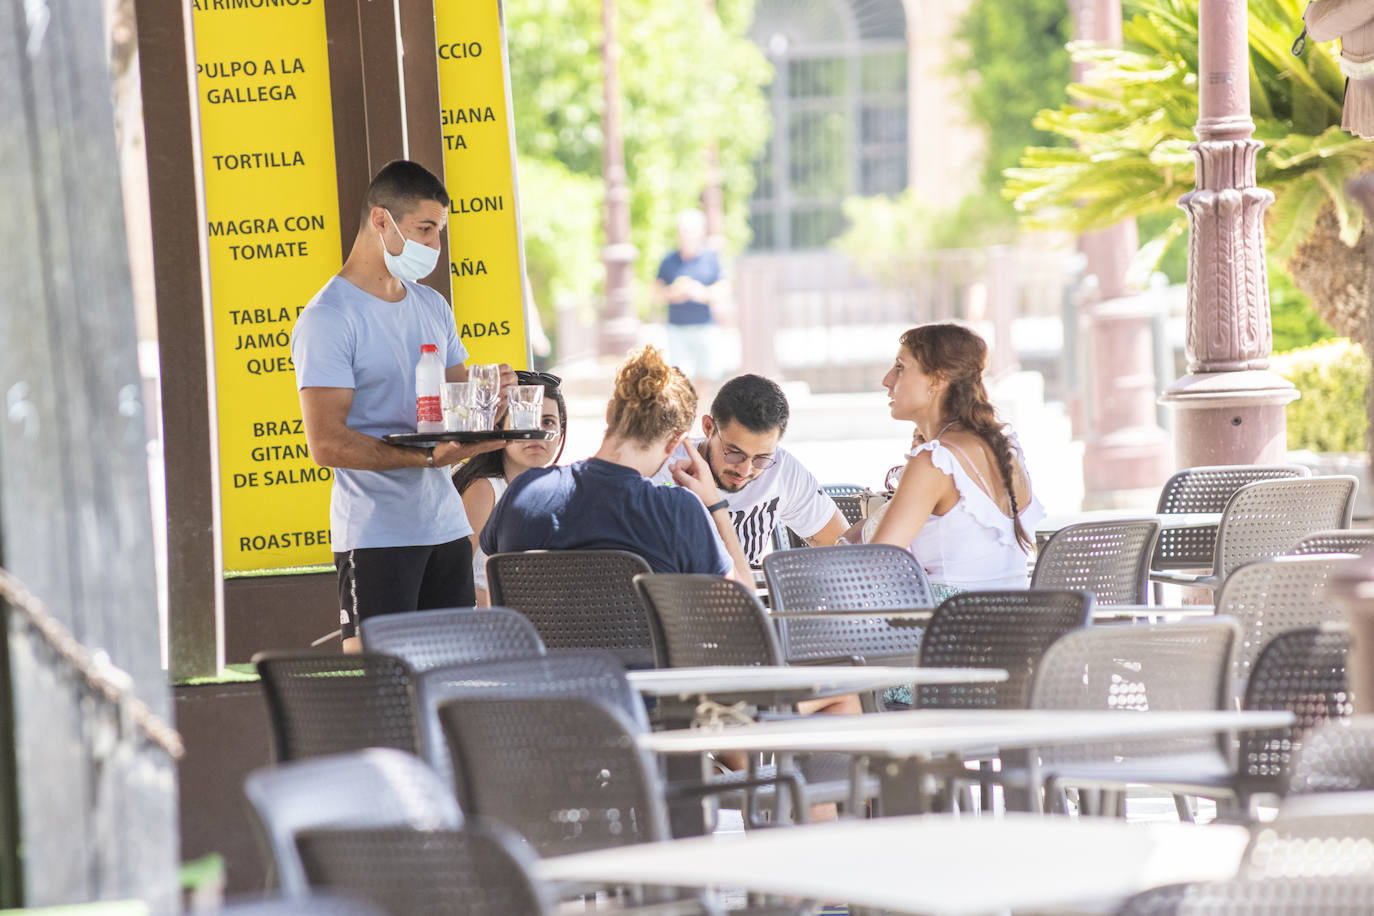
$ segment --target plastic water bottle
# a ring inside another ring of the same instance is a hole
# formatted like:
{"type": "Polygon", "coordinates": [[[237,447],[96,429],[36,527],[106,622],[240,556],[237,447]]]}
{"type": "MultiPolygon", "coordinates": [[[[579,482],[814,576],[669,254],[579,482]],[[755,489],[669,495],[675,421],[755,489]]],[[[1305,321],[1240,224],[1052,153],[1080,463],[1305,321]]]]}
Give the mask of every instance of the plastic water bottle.
{"type": "Polygon", "coordinates": [[[441,404],[441,386],[444,380],[444,370],[437,353],[437,345],[427,344],[421,346],[421,355],[415,370],[416,410],[416,432],[425,433],[443,432],[445,428],[441,404]]]}

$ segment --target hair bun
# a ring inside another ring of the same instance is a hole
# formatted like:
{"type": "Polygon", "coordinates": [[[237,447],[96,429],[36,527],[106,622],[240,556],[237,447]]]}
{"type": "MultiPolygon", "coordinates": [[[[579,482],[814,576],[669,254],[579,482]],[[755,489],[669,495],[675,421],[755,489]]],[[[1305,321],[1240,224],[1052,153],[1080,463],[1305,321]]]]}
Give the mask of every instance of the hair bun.
{"type": "Polygon", "coordinates": [[[628,404],[639,406],[656,402],[665,392],[672,378],[671,370],[659,350],[649,344],[632,352],[617,374],[615,385],[615,396],[628,404]]]}

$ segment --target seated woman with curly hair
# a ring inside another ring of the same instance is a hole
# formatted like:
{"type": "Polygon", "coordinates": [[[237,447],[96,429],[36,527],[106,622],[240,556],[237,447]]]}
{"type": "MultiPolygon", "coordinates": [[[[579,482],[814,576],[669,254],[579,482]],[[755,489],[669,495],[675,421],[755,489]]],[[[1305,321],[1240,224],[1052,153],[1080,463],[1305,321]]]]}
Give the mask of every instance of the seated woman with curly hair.
{"type": "Polygon", "coordinates": [[[687,435],[696,414],[697,393],[681,371],[667,364],[658,350],[647,346],[633,352],[616,373],[614,393],[607,410],[607,431],[595,456],[565,466],[531,469],[519,475],[494,507],[479,539],[484,553],[544,549],[620,549],[640,554],[654,572],[701,573],[724,575],[751,583],[751,574],[731,522],[726,501],[722,499],[707,464],[694,449],[671,469],[676,486],[658,486],[647,479],[660,469],[687,435]]]}

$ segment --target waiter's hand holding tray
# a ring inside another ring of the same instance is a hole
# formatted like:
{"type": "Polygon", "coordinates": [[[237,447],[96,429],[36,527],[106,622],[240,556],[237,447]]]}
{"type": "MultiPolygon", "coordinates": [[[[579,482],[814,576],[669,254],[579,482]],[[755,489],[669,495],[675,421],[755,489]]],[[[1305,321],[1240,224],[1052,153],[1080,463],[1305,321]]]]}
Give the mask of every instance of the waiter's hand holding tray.
{"type": "Polygon", "coordinates": [[[557,438],[558,430],[532,429],[500,429],[496,430],[459,431],[390,434],[382,436],[383,441],[391,445],[421,448],[428,448],[444,442],[456,442],[461,444],[500,441],[529,440],[551,440],[557,438]]]}

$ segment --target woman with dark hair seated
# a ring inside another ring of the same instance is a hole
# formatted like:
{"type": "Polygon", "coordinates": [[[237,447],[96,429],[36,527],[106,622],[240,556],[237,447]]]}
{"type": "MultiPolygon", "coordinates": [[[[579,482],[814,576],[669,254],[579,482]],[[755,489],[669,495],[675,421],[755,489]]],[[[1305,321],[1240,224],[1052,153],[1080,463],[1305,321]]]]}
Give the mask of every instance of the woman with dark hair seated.
{"type": "Polygon", "coordinates": [[[1033,493],[1017,438],[997,420],[982,379],[988,353],[987,345],[975,332],[956,324],[928,324],[903,333],[893,367],[884,378],[892,417],[915,423],[912,449],[892,500],[861,526],[863,542],[891,544],[909,549],[926,570],[939,600],[963,590],[1022,588],[1028,587],[1027,560],[1032,543],[1028,532],[1046,514],[1033,493]]]}
{"type": "Polygon", "coordinates": [[[476,602],[481,607],[489,604],[485,568],[486,555],[479,549],[479,536],[493,509],[513,480],[528,469],[548,467],[557,463],[565,445],[567,428],[567,408],[558,377],[547,373],[517,370],[515,374],[519,385],[542,385],[545,391],[540,428],[556,431],[559,435],[551,440],[512,440],[501,450],[482,454],[459,466],[452,480],[462,497],[464,508],[473,532],[470,537],[473,547],[473,568],[476,602]]]}

